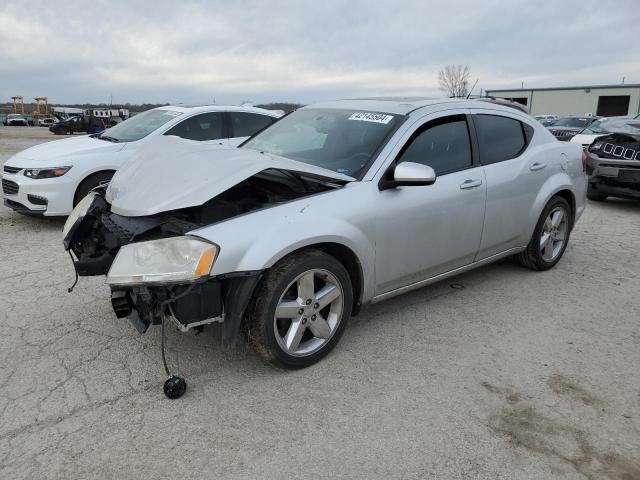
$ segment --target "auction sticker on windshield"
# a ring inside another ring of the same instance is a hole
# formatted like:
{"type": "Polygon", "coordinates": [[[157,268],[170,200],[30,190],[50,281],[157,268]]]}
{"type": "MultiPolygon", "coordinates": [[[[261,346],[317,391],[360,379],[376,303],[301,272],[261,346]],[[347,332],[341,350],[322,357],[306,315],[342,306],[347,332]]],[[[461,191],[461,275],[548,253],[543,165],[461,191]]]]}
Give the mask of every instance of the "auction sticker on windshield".
{"type": "Polygon", "coordinates": [[[383,114],[379,113],[361,112],[356,112],[351,115],[347,120],[365,121],[377,123],[387,124],[393,119],[392,115],[383,114]]]}

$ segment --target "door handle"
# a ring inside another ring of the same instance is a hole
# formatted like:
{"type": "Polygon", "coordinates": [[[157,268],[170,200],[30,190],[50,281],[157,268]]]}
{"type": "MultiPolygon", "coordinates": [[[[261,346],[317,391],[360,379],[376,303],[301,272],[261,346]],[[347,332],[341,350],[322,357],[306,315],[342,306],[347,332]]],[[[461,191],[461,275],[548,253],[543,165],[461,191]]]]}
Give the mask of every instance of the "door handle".
{"type": "Polygon", "coordinates": [[[470,189],[475,188],[482,185],[482,180],[473,180],[469,179],[464,182],[460,185],[460,189],[470,189]]]}
{"type": "Polygon", "coordinates": [[[546,163],[542,163],[536,162],[530,166],[530,170],[532,171],[536,171],[544,169],[546,167],[546,163]]]}

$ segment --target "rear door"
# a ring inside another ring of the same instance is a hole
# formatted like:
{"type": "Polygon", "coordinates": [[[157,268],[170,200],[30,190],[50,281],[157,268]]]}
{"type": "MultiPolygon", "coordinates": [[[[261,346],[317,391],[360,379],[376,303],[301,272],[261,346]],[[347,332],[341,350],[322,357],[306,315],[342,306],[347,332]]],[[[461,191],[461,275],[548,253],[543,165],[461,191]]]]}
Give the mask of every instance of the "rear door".
{"type": "Polygon", "coordinates": [[[224,112],[209,112],[191,116],[178,123],[168,130],[164,135],[172,135],[191,140],[199,141],[207,144],[220,145],[229,145],[229,140],[225,134],[224,117],[224,112]]]}
{"type": "Polygon", "coordinates": [[[249,112],[228,112],[230,129],[229,140],[230,146],[237,146],[249,138],[273,123],[278,119],[267,115],[265,115],[249,112]]]}
{"type": "Polygon", "coordinates": [[[486,210],[483,234],[477,261],[526,244],[528,240],[527,230],[532,206],[543,184],[556,164],[542,152],[529,147],[535,129],[524,118],[505,112],[494,110],[472,109],[472,115],[478,142],[480,163],[484,166],[487,190],[486,210]]]}
{"type": "Polygon", "coordinates": [[[431,115],[417,122],[401,141],[401,148],[394,161],[396,163],[407,161],[429,165],[435,170],[437,177],[435,184],[424,186],[405,186],[379,191],[379,199],[372,205],[379,213],[376,230],[376,294],[382,294],[472,263],[480,244],[484,216],[486,187],[483,169],[479,164],[472,145],[467,110],[460,110],[436,116],[431,115]]]}

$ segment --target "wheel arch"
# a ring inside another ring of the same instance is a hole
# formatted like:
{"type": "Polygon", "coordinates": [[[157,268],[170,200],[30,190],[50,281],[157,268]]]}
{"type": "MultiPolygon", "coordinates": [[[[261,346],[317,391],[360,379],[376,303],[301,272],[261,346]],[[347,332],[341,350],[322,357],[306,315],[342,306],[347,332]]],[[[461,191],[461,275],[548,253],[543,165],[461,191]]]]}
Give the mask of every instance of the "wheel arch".
{"type": "Polygon", "coordinates": [[[576,209],[576,198],[573,189],[570,177],[566,175],[557,174],[549,178],[540,190],[531,210],[528,228],[522,241],[529,241],[541,214],[548,202],[555,196],[559,196],[564,199],[569,203],[571,210],[571,229],[575,223],[576,209]]]}
{"type": "Polygon", "coordinates": [[[576,207],[576,201],[574,193],[570,189],[565,188],[555,192],[549,200],[555,196],[559,196],[567,201],[571,209],[570,215],[570,229],[572,229],[575,223],[576,207]]]}
{"type": "Polygon", "coordinates": [[[278,259],[279,261],[293,254],[312,249],[323,251],[337,259],[345,268],[351,280],[353,291],[353,303],[352,316],[358,315],[361,307],[364,288],[364,273],[361,262],[355,252],[347,246],[341,243],[328,241],[330,242],[323,242],[313,243],[296,249],[290,252],[278,259]]]}
{"type": "Polygon", "coordinates": [[[105,168],[91,171],[87,174],[80,180],[78,182],[76,188],[74,192],[73,199],[74,205],[77,203],[76,198],[80,189],[87,180],[94,176],[98,174],[108,173],[115,174],[116,169],[112,168],[105,168]]]}

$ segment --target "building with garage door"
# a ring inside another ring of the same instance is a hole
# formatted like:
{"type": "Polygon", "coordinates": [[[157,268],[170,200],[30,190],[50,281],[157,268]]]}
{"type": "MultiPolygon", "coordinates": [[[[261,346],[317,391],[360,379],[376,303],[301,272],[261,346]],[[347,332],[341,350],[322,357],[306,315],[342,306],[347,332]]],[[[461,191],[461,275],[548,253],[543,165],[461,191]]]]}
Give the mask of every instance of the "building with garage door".
{"type": "Polygon", "coordinates": [[[527,106],[531,115],[557,115],[561,116],[590,114],[601,116],[612,116],[635,115],[640,113],[640,84],[618,85],[611,85],[526,89],[486,90],[487,96],[512,100],[527,106]]]}

